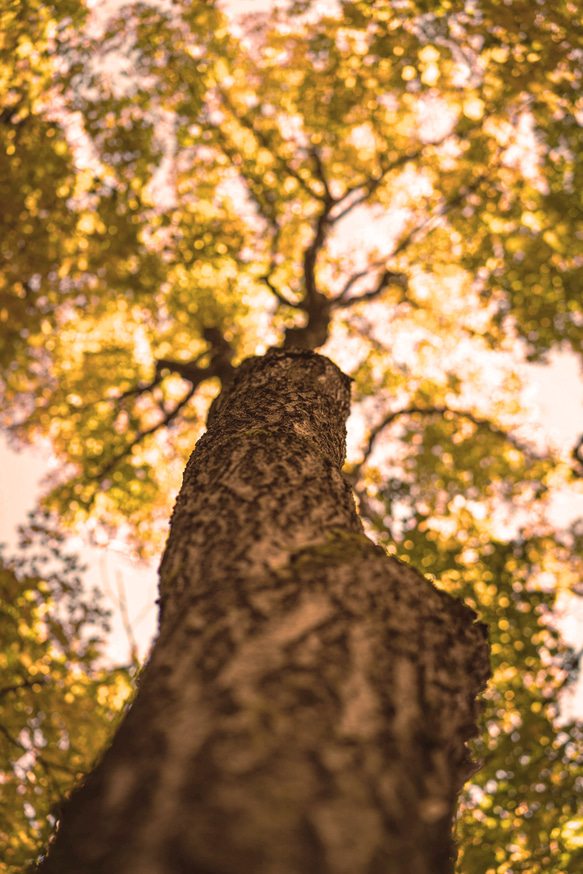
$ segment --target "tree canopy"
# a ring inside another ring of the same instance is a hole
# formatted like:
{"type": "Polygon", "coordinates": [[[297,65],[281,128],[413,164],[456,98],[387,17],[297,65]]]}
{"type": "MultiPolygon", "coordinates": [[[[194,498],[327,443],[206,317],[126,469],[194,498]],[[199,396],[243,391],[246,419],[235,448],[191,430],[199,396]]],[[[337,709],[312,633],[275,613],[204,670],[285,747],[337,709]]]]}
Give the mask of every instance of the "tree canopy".
{"type": "Polygon", "coordinates": [[[63,547],[64,536],[42,515],[21,531],[20,557],[0,556],[0,628],[2,643],[0,660],[0,844],[3,849],[0,871],[22,871],[46,844],[57,820],[59,804],[65,799],[74,781],[86,773],[110,738],[124,703],[132,691],[132,671],[105,667],[101,658],[108,617],[95,594],[91,599],[82,589],[78,559],[63,547]]]}
{"type": "MultiPolygon", "coordinates": [[[[579,487],[583,466],[580,445],[566,458],[544,442],[522,400],[521,363],[546,360],[552,349],[583,350],[581,159],[583,150],[582,19],[576,3],[553,0],[419,0],[290,4],[288,9],[233,24],[213,2],[134,3],[107,17],[81,3],[2,0],[0,148],[2,198],[0,287],[2,426],[16,446],[48,437],[60,462],[43,504],[66,526],[120,533],[141,556],[159,552],[184,464],[203,428],[206,410],[234,364],[273,345],[316,347],[352,375],[354,407],[347,472],[374,539],[471,604],[490,627],[494,676],[484,699],[483,737],[477,746],[485,767],[468,784],[459,812],[459,874],[578,871],[583,859],[583,823],[576,803],[582,780],[581,726],[559,719],[559,693],[574,675],[577,660],[562,643],[551,613],[556,594],[581,587],[582,528],[556,532],[547,517],[552,495],[565,486],[579,487]]],[[[4,784],[27,802],[0,832],[21,834],[0,870],[14,871],[43,844],[46,812],[66,786],[59,776],[54,792],[40,752],[30,778],[17,769],[35,731],[43,749],[66,719],[84,721],[73,685],[105,708],[90,713],[102,726],[66,766],[78,774],[105,741],[114,700],[92,657],[66,654],[80,645],[80,626],[65,626],[58,646],[42,624],[54,598],[48,579],[8,563],[4,569],[6,614],[33,630],[11,641],[5,688],[20,701],[21,725],[2,717],[4,784]],[[27,699],[22,651],[73,709],[51,725],[62,704],[27,699]],[[27,799],[43,779],[42,805],[27,799]]]]}

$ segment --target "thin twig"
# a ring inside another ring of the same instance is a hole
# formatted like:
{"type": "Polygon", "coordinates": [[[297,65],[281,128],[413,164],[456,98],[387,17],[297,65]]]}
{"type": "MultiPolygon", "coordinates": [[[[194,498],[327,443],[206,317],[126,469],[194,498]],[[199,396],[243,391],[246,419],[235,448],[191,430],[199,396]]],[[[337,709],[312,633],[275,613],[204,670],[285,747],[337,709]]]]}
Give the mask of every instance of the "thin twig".
{"type": "Polygon", "coordinates": [[[372,177],[349,188],[344,195],[336,200],[335,207],[347,200],[354,194],[361,189],[365,189],[362,195],[352,201],[339,213],[332,215],[330,219],[331,223],[336,223],[342,219],[357,206],[364,202],[377,190],[388,174],[394,170],[399,168],[410,162],[422,157],[427,147],[432,146],[440,145],[453,135],[453,132],[449,132],[441,140],[436,143],[427,143],[412,153],[405,152],[394,161],[382,167],[378,176],[372,177]]]}
{"type": "Polygon", "coordinates": [[[351,275],[345,284],[342,290],[334,299],[335,301],[339,301],[343,299],[354,284],[360,279],[370,274],[375,269],[386,266],[387,258],[383,258],[371,263],[368,267],[363,270],[351,275]]]}
{"type": "Polygon", "coordinates": [[[493,434],[501,437],[510,443],[526,456],[540,460],[539,456],[509,433],[495,425],[489,419],[483,419],[470,412],[457,410],[441,405],[437,405],[433,407],[421,407],[415,406],[393,411],[385,416],[382,421],[371,430],[362,461],[355,465],[353,476],[358,474],[372,453],[376,439],[384,429],[399,417],[417,414],[431,416],[449,414],[469,420],[478,427],[485,427],[493,434]]]}
{"type": "Polygon", "coordinates": [[[391,284],[397,284],[402,286],[406,286],[408,282],[408,277],[404,274],[385,269],[381,275],[375,287],[354,297],[344,299],[340,296],[332,300],[332,309],[345,308],[357,303],[373,300],[379,297],[384,290],[391,284]]]}
{"type": "Polygon", "coordinates": [[[488,174],[481,174],[471,186],[450,201],[443,203],[420,223],[414,227],[405,235],[394,249],[383,260],[379,259],[368,268],[353,275],[348,279],[339,295],[333,299],[333,308],[342,308],[378,297],[392,279],[400,284],[406,283],[407,279],[405,274],[391,271],[386,269],[379,282],[375,288],[355,297],[346,298],[347,293],[356,282],[376,267],[386,263],[400,254],[430,225],[435,222],[461,203],[467,194],[475,190],[488,174]]]}
{"type": "Polygon", "coordinates": [[[290,307],[301,309],[301,304],[296,302],[291,301],[285,297],[282,293],[271,281],[271,273],[266,274],[266,275],[259,277],[259,280],[265,283],[269,289],[280,302],[281,303],[290,307]]]}
{"type": "Polygon", "coordinates": [[[193,396],[196,390],[197,385],[193,385],[171,411],[170,411],[155,425],[147,429],[137,432],[135,438],[121,451],[112,457],[105,467],[100,470],[93,478],[101,480],[115,468],[119,462],[131,454],[133,448],[145,438],[156,432],[161,428],[166,427],[173,421],[181,410],[193,396]]]}
{"type": "Polygon", "coordinates": [[[252,172],[251,165],[247,162],[239,168],[234,160],[239,157],[239,153],[235,146],[229,144],[225,133],[221,128],[216,131],[220,147],[236,169],[244,183],[251,198],[255,203],[260,213],[273,230],[277,227],[276,213],[272,202],[263,196],[258,195],[258,189],[261,189],[261,195],[265,195],[266,189],[263,182],[263,175],[261,174],[252,172]]]}
{"type": "Polygon", "coordinates": [[[273,149],[263,130],[257,128],[247,113],[242,113],[237,110],[224,90],[217,88],[222,100],[233,116],[242,127],[253,133],[261,147],[270,153],[276,162],[284,171],[298,182],[311,197],[324,201],[326,197],[314,191],[308,183],[307,180],[273,149]]]}
{"type": "Polygon", "coordinates": [[[25,681],[21,683],[5,687],[0,690],[0,697],[17,691],[21,689],[31,688],[37,684],[45,684],[48,682],[44,677],[36,678],[36,676],[34,680],[25,681]]]}
{"type": "Polygon", "coordinates": [[[34,749],[28,748],[21,742],[16,738],[14,738],[8,730],[0,722],[0,731],[8,740],[12,744],[25,752],[34,752],[34,749]]]}
{"type": "Polygon", "coordinates": [[[129,614],[125,587],[123,582],[123,578],[120,569],[116,568],[116,580],[118,595],[118,604],[124,628],[130,647],[130,658],[133,663],[138,662],[138,648],[133,629],[129,614]]]}
{"type": "Polygon", "coordinates": [[[152,390],[162,382],[162,377],[157,371],[154,379],[147,383],[142,383],[135,387],[127,390],[118,395],[111,395],[103,399],[108,402],[121,402],[131,397],[140,395],[152,390]]]}

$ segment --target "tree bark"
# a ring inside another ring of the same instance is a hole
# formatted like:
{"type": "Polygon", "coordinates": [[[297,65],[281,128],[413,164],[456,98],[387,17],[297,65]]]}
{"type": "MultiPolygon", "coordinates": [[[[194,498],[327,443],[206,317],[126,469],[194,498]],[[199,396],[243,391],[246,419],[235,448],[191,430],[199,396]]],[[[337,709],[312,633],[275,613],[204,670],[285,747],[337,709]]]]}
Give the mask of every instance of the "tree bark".
{"type": "Polygon", "coordinates": [[[457,793],[473,769],[464,742],[476,732],[476,697],[488,677],[488,652],[484,629],[470,609],[438,589],[411,568],[388,556],[364,535],[350,488],[341,473],[350,400],[350,381],[333,363],[310,350],[275,350],[243,362],[210,410],[208,427],[187,465],[160,571],[161,629],[133,704],[103,760],[66,805],[57,836],[39,870],[43,874],[432,874],[453,871],[452,823],[457,793]]]}

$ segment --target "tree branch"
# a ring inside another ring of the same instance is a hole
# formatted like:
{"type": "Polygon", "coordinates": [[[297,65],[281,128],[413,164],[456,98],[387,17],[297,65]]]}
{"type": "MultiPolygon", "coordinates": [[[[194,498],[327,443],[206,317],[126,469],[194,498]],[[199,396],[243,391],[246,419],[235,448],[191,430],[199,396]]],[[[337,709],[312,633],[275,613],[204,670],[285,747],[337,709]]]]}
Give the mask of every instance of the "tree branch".
{"type": "Polygon", "coordinates": [[[322,201],[326,201],[326,195],[322,195],[314,191],[305,178],[274,150],[264,132],[255,125],[249,115],[238,111],[224,90],[218,87],[217,90],[224,104],[229,110],[231,114],[237,121],[243,127],[252,133],[257,139],[258,143],[272,155],[275,161],[286,173],[297,181],[310,196],[322,201]]]}
{"type": "Polygon", "coordinates": [[[271,272],[263,276],[259,277],[259,280],[265,283],[269,289],[274,295],[279,302],[290,307],[301,309],[301,304],[297,302],[291,301],[285,297],[282,293],[271,281],[271,272]]]}
{"type": "Polygon", "coordinates": [[[10,743],[25,753],[32,753],[36,762],[38,762],[45,772],[60,800],[63,801],[65,797],[58,782],[53,775],[52,770],[59,769],[71,776],[76,777],[78,772],[64,765],[52,762],[48,760],[43,756],[38,748],[34,746],[28,747],[12,736],[10,732],[0,722],[0,731],[7,739],[10,743]]]}
{"type": "Polygon", "coordinates": [[[506,440],[522,453],[528,457],[539,459],[537,455],[528,447],[523,444],[512,435],[495,425],[489,419],[483,419],[470,412],[456,410],[442,405],[437,405],[433,407],[422,407],[414,406],[394,411],[386,415],[382,421],[371,430],[366,448],[364,452],[362,461],[355,465],[350,477],[356,482],[360,471],[372,453],[376,440],[382,431],[400,416],[406,416],[416,414],[431,416],[442,415],[449,413],[457,417],[464,418],[470,421],[478,427],[485,427],[493,434],[506,440]]]}
{"type": "Polygon", "coordinates": [[[428,225],[445,215],[461,203],[468,193],[476,189],[483,180],[487,174],[481,174],[471,186],[451,200],[443,203],[419,224],[412,228],[410,232],[404,236],[392,252],[383,259],[378,260],[364,270],[354,274],[348,279],[339,295],[333,299],[332,309],[344,308],[357,303],[374,299],[380,295],[390,282],[401,285],[406,286],[409,278],[405,274],[392,271],[386,268],[375,288],[355,297],[347,298],[347,293],[354,284],[369,273],[376,267],[385,264],[405,250],[428,225]]]}
{"type": "Polygon", "coordinates": [[[26,745],[22,744],[18,739],[13,737],[9,731],[0,722],[0,732],[6,737],[9,742],[18,748],[25,752],[31,752],[30,748],[26,747],[26,745]]]}
{"type": "Polygon", "coordinates": [[[147,429],[137,432],[133,440],[122,450],[113,456],[110,460],[92,479],[102,480],[116,467],[118,463],[131,454],[133,448],[139,444],[144,438],[169,425],[176,417],[181,410],[195,394],[198,383],[191,387],[173,409],[165,414],[161,421],[147,429]]]}
{"type": "MultiPolygon", "coordinates": [[[[396,284],[406,287],[408,283],[408,277],[404,274],[385,269],[381,275],[375,287],[368,291],[354,297],[347,298],[343,297],[345,293],[351,286],[353,282],[347,283],[341,294],[337,297],[332,299],[332,309],[345,308],[357,303],[373,300],[379,297],[386,287],[392,284],[396,284]]],[[[370,271],[364,271],[351,278],[355,281],[368,273],[370,271]]]]}
{"type": "Polygon", "coordinates": [[[135,393],[142,393],[162,381],[164,369],[178,373],[182,378],[191,383],[191,387],[172,409],[164,412],[163,418],[150,428],[138,431],[132,441],[121,451],[113,456],[110,460],[92,479],[103,480],[119,462],[131,454],[132,450],[146,437],[165,427],[169,426],[194,395],[199,385],[209,378],[218,377],[224,385],[231,380],[234,372],[231,362],[234,355],[234,351],[224,337],[219,329],[211,326],[203,329],[203,336],[211,345],[213,350],[208,367],[199,367],[197,363],[208,351],[188,363],[164,358],[156,360],[156,374],[154,380],[141,389],[135,389],[125,393],[122,397],[135,393]]]}
{"type": "Polygon", "coordinates": [[[40,684],[46,684],[47,680],[43,677],[32,679],[24,682],[1,688],[0,691],[0,698],[10,693],[15,692],[21,689],[31,688],[33,685],[40,684]]]}
{"type": "Polygon", "coordinates": [[[315,275],[317,258],[323,247],[330,224],[329,220],[330,212],[335,202],[329,191],[321,158],[315,148],[311,153],[318,166],[318,173],[327,194],[322,200],[322,209],[316,220],[313,240],[306,248],[303,255],[304,295],[294,306],[304,311],[308,320],[305,326],[285,329],[284,348],[296,347],[314,349],[323,345],[327,340],[331,311],[332,300],[318,290],[315,275]]]}
{"type": "Polygon", "coordinates": [[[322,184],[324,188],[325,194],[322,199],[325,203],[333,205],[338,202],[331,194],[327,178],[319,151],[313,146],[309,151],[309,152],[316,166],[316,174],[319,180],[322,184]]]}
{"type": "Polygon", "coordinates": [[[579,478],[583,478],[583,433],[578,439],[572,451],[571,455],[576,465],[572,468],[572,472],[579,478]]]}
{"type": "Polygon", "coordinates": [[[228,142],[225,132],[219,128],[216,132],[220,147],[236,169],[245,184],[250,196],[255,203],[260,213],[266,220],[273,229],[277,229],[277,224],[275,212],[273,205],[266,197],[260,197],[256,189],[259,187],[264,194],[266,190],[263,181],[263,176],[252,172],[248,163],[245,164],[244,168],[237,166],[236,158],[240,157],[238,150],[228,142]]]}
{"type": "Polygon", "coordinates": [[[218,377],[223,382],[229,382],[235,372],[231,362],[234,355],[234,351],[219,329],[212,326],[204,328],[202,332],[203,338],[211,344],[212,349],[203,353],[193,360],[185,362],[164,358],[158,359],[156,363],[157,374],[166,369],[179,374],[184,379],[190,382],[195,390],[201,382],[213,377],[218,377]],[[198,363],[210,350],[211,358],[207,367],[199,367],[198,363]]]}
{"type": "Polygon", "coordinates": [[[197,387],[203,380],[209,376],[208,368],[197,366],[196,361],[181,361],[173,359],[161,358],[156,360],[156,371],[160,376],[160,382],[163,377],[161,375],[163,371],[167,370],[177,374],[183,379],[190,382],[193,386],[197,387]]]}
{"type": "Polygon", "coordinates": [[[133,396],[138,396],[146,392],[150,391],[162,382],[163,377],[158,372],[158,368],[156,368],[156,374],[154,379],[147,383],[142,383],[135,387],[127,390],[118,395],[108,397],[105,401],[121,402],[133,396]]]}
{"type": "Polygon", "coordinates": [[[338,213],[333,215],[330,220],[332,224],[339,221],[343,218],[357,206],[366,201],[379,187],[389,173],[422,156],[427,145],[438,145],[447,140],[452,134],[450,131],[442,140],[437,143],[426,144],[411,154],[405,153],[400,156],[394,161],[381,168],[379,175],[368,179],[351,187],[343,196],[335,201],[335,206],[338,206],[344,202],[361,189],[365,189],[362,195],[352,201],[342,210],[338,213]]]}
{"type": "Polygon", "coordinates": [[[323,246],[326,236],[330,206],[325,205],[317,220],[313,241],[307,248],[304,253],[303,263],[304,271],[305,295],[304,301],[308,302],[314,300],[318,294],[315,277],[315,267],[318,255],[323,246]]]}
{"type": "Polygon", "coordinates": [[[385,266],[387,259],[386,258],[375,261],[363,270],[356,273],[349,277],[339,295],[334,298],[335,301],[340,301],[345,297],[352,286],[360,279],[370,274],[376,268],[385,266]]]}

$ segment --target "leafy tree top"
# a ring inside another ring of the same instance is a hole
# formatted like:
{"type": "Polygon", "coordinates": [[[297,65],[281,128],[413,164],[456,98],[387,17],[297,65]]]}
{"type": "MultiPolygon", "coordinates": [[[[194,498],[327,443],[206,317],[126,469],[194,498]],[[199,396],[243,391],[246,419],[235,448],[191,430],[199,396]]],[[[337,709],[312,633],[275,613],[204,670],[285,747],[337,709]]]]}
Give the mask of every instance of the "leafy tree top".
{"type": "MultiPolygon", "coordinates": [[[[51,503],[71,516],[118,524],[131,515],[140,542],[155,539],[167,516],[167,499],[203,419],[203,410],[232,362],[272,344],[304,345],[329,351],[358,376],[357,390],[377,397],[384,391],[414,407],[452,400],[452,406],[476,411],[479,402],[465,400],[485,373],[521,338],[526,355],[536,359],[563,342],[580,351],[583,325],[578,285],[581,213],[576,179],[580,131],[580,26],[573,4],[484,3],[342,3],[323,15],[316,4],[297,4],[290,12],[251,20],[241,40],[231,34],[228,21],[212,3],[134,4],[106,24],[80,6],[31,4],[32,32],[9,3],[4,13],[12,37],[4,55],[5,81],[10,81],[1,129],[9,188],[6,193],[2,314],[8,332],[3,361],[5,423],[17,441],[47,434],[67,467],[51,503]],[[407,336],[419,354],[404,355],[407,336]],[[164,475],[152,461],[165,456],[164,475]]],[[[510,383],[500,380],[499,402],[487,412],[511,420],[517,403],[502,401],[510,383]]]]}

